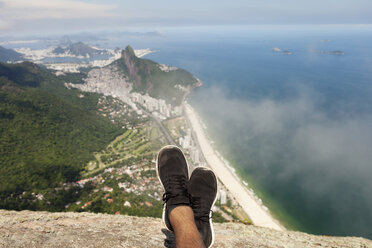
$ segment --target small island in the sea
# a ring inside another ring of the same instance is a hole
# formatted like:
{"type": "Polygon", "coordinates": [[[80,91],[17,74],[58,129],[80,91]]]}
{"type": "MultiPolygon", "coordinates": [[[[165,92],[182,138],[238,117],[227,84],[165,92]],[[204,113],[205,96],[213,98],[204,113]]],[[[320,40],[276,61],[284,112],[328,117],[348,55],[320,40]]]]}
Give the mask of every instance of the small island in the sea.
{"type": "Polygon", "coordinates": [[[293,53],[291,51],[287,50],[283,50],[277,47],[276,47],[272,48],[273,53],[274,52],[278,52],[277,53],[281,52],[286,55],[290,55],[293,53]]]}

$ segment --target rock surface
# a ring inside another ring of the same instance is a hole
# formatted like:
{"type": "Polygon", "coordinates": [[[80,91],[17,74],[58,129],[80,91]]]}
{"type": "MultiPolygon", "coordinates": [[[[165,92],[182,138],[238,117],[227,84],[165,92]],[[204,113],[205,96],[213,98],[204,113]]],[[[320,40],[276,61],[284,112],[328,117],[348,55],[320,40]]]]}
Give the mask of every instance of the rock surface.
{"type": "MultiPolygon", "coordinates": [[[[0,247],[165,247],[174,247],[174,236],[164,229],[161,219],[133,217],[129,216],[83,213],[54,213],[25,211],[17,212],[0,210],[0,247]]],[[[215,242],[213,247],[287,247],[361,247],[366,248],[372,247],[372,242],[364,238],[318,236],[297,232],[288,231],[282,232],[269,229],[232,223],[225,224],[215,224],[215,242]]]]}

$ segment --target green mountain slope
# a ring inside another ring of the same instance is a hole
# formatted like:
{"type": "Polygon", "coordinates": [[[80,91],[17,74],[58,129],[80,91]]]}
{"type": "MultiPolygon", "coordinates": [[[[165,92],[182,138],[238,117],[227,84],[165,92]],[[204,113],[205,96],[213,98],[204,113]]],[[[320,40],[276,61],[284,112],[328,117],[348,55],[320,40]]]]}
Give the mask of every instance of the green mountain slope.
{"type": "Polygon", "coordinates": [[[12,62],[24,60],[23,55],[11,49],[7,49],[1,46],[0,47],[0,62],[6,62],[10,61],[12,62]]]}
{"type": "Polygon", "coordinates": [[[161,69],[159,64],[147,59],[142,59],[135,56],[133,49],[128,45],[122,53],[122,58],[113,62],[116,65],[121,69],[124,74],[128,76],[133,83],[133,91],[142,93],[143,94],[147,93],[154,98],[161,98],[174,105],[178,105],[181,104],[185,91],[182,91],[177,85],[187,88],[193,87],[197,85],[198,81],[193,75],[186,71],[178,68],[173,70],[165,71],[161,69]]]}
{"type": "Polygon", "coordinates": [[[77,179],[84,166],[93,157],[92,153],[102,149],[122,131],[106,119],[95,114],[98,95],[89,93],[82,93],[75,90],[69,90],[64,87],[62,81],[52,74],[43,70],[34,64],[25,62],[20,64],[12,65],[0,63],[0,199],[0,208],[15,209],[36,209],[61,210],[61,204],[73,200],[73,197],[67,195],[72,192],[64,192],[64,196],[58,196],[58,192],[53,189],[63,182],[72,181],[77,179]],[[30,202],[24,200],[30,192],[37,192],[44,191],[48,194],[55,194],[55,200],[47,206],[37,206],[30,202]],[[67,198],[60,201],[59,197],[67,198]],[[21,194],[27,194],[22,199],[21,194]]]}

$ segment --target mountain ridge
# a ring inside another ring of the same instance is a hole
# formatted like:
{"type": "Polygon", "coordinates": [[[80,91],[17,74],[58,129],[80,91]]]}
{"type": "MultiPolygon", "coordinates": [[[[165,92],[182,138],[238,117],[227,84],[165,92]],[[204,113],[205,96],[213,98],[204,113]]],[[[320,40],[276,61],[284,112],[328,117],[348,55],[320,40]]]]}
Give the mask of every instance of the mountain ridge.
{"type": "Polygon", "coordinates": [[[24,59],[23,55],[17,52],[12,49],[8,49],[1,46],[0,47],[0,62],[15,62],[24,60],[24,59]]]}
{"type": "Polygon", "coordinates": [[[82,42],[78,42],[74,43],[67,43],[67,46],[65,47],[60,46],[54,49],[53,52],[53,53],[58,54],[62,54],[66,53],[78,56],[82,56],[86,57],[87,56],[91,56],[107,54],[108,53],[104,50],[97,49],[86,44],[82,42]]]}

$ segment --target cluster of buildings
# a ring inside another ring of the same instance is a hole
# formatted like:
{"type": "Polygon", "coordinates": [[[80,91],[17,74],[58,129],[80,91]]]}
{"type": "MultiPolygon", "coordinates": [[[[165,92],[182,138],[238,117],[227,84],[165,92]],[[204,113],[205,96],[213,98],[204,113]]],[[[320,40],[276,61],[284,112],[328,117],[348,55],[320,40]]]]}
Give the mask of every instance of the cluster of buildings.
{"type": "MultiPolygon", "coordinates": [[[[158,181],[157,177],[147,177],[142,175],[142,173],[150,170],[154,170],[155,165],[151,161],[151,166],[138,164],[117,168],[106,168],[103,173],[90,178],[82,179],[74,183],[70,183],[69,186],[78,186],[84,189],[85,183],[92,182],[95,187],[94,191],[95,193],[99,191],[110,193],[118,189],[123,193],[132,193],[138,195],[145,194],[159,201],[161,200],[161,193],[162,191],[161,186],[158,181]],[[122,180],[124,175],[130,176],[132,180],[122,180]],[[118,182],[115,183],[111,182],[114,180],[118,182]],[[110,179],[111,183],[108,183],[110,179]]],[[[82,208],[86,208],[89,204],[89,200],[87,203],[82,206],[82,208]]],[[[115,200],[108,196],[108,200],[113,201],[115,200]]],[[[130,204],[129,202],[125,204],[130,208],[130,204]]],[[[80,205],[82,202],[77,202],[76,204],[80,205]]]]}
{"type": "Polygon", "coordinates": [[[193,142],[191,129],[187,129],[187,131],[186,135],[180,137],[179,140],[179,145],[186,150],[189,155],[194,166],[199,165],[203,165],[201,162],[201,157],[200,150],[197,146],[197,145],[194,141],[193,142]]]}
{"type": "MultiPolygon", "coordinates": [[[[203,162],[202,155],[200,150],[196,143],[193,139],[192,134],[192,132],[190,128],[188,128],[185,135],[180,137],[179,138],[179,144],[183,149],[189,156],[194,167],[199,166],[206,166],[205,162],[203,162]]],[[[226,205],[229,198],[230,200],[231,198],[233,206],[234,205],[238,205],[230,195],[227,190],[223,185],[221,185],[217,195],[218,202],[222,205],[226,205]]],[[[229,163],[219,154],[217,155],[219,155],[221,159],[223,159],[225,163],[229,163]]]]}
{"type": "Polygon", "coordinates": [[[54,53],[55,47],[52,46],[45,49],[33,50],[29,48],[20,48],[15,50],[23,55],[26,59],[38,64],[43,64],[49,69],[55,70],[60,72],[75,73],[79,73],[81,69],[91,67],[102,67],[106,66],[110,64],[117,59],[121,57],[121,51],[109,50],[111,49],[105,50],[108,55],[107,59],[99,59],[91,58],[88,54],[85,56],[68,53],[54,53]]]}
{"type": "Polygon", "coordinates": [[[165,100],[161,99],[157,99],[152,97],[147,94],[143,95],[138,93],[131,93],[130,95],[133,102],[137,103],[151,113],[155,117],[159,119],[163,120],[172,116],[177,116],[182,115],[182,107],[180,106],[172,107],[171,104],[167,104],[165,100]]]}
{"type": "MultiPolygon", "coordinates": [[[[98,101],[98,107],[99,105],[98,111],[102,116],[107,117],[114,123],[122,127],[123,128],[132,129],[133,121],[132,123],[133,118],[137,118],[135,111],[127,104],[120,100],[116,98],[109,98],[105,96],[101,96],[98,101]]],[[[141,116],[144,120],[147,116],[144,115],[141,116]]]]}
{"type": "MultiPolygon", "coordinates": [[[[94,67],[104,67],[110,64],[121,57],[122,49],[102,49],[95,47],[89,46],[93,49],[103,51],[107,55],[105,59],[100,58],[103,56],[90,56],[88,53],[84,56],[80,55],[76,55],[68,52],[62,53],[56,53],[53,51],[57,48],[51,45],[49,48],[43,49],[34,50],[29,48],[23,48],[15,49],[15,51],[22,54],[24,58],[35,63],[45,65],[49,69],[55,70],[59,72],[75,73],[79,73],[83,68],[94,67]]],[[[134,50],[137,57],[141,57],[153,52],[148,48],[146,49],[142,49],[134,50]]]]}
{"type": "Polygon", "coordinates": [[[147,94],[143,95],[135,92],[132,93],[132,84],[119,72],[117,68],[111,66],[109,67],[94,69],[89,72],[84,84],[77,84],[67,83],[64,85],[68,88],[76,88],[86,92],[93,92],[100,93],[106,96],[111,96],[119,99],[129,106],[140,116],[147,117],[146,113],[141,109],[144,109],[149,112],[155,117],[161,120],[163,120],[170,117],[182,115],[182,107],[180,106],[173,107],[171,104],[167,104],[165,100],[153,98],[147,94]]]}

